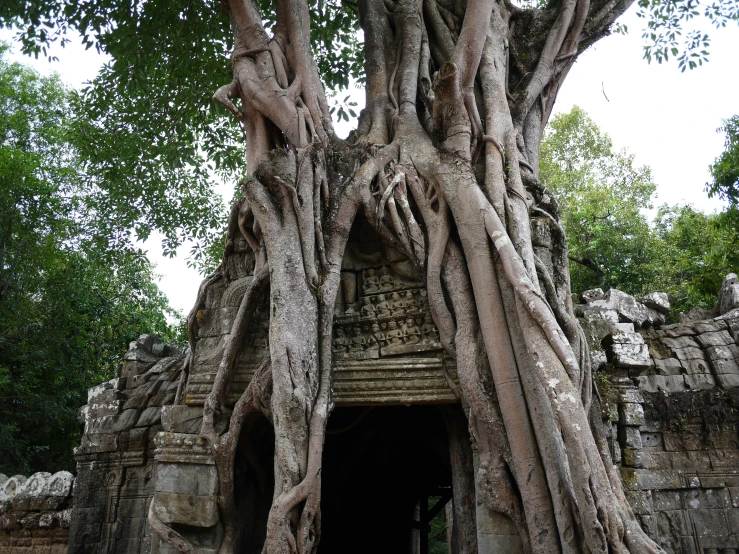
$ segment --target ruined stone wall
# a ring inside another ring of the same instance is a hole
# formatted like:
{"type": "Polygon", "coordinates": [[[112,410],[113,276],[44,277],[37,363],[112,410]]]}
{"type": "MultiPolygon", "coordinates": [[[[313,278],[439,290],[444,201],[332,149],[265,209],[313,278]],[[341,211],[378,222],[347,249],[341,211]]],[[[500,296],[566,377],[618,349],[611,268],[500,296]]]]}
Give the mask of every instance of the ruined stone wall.
{"type": "MultiPolygon", "coordinates": [[[[714,312],[693,313],[680,324],[664,325],[670,307],[665,295],[656,293],[638,300],[620,291],[587,291],[574,301],[576,313],[590,342],[595,375],[602,400],[604,430],[614,462],[618,464],[632,507],[647,532],[671,554],[734,554],[739,548],[739,283],[730,275],[714,312]]],[[[71,554],[168,553],[172,550],[154,535],[147,520],[150,506],[156,518],[186,536],[203,551],[216,551],[220,529],[216,503],[217,479],[212,457],[199,434],[202,418],[202,396],[210,389],[206,371],[196,372],[201,380],[187,388],[188,402],[173,406],[184,357],[181,351],[146,334],[130,345],[116,378],[90,390],[80,416],[86,431],[75,453],[78,465],[76,481],[68,474],[37,474],[29,478],[0,476],[0,552],[56,554],[66,550],[71,554]]],[[[454,373],[432,372],[422,363],[442,366],[450,362],[438,356],[435,331],[419,328],[419,337],[394,343],[382,327],[379,344],[337,342],[338,378],[355,384],[336,393],[344,405],[445,402],[454,401],[454,373]],[[407,349],[414,357],[392,357],[393,349],[407,349]],[[361,365],[368,378],[353,375],[361,365]]],[[[344,291],[337,324],[364,333],[366,328],[402,317],[383,314],[379,291],[373,291],[369,271],[355,270],[357,285],[344,291]]],[[[214,317],[220,330],[231,311],[227,285],[214,292],[199,316],[202,340],[209,338],[214,317]],[[218,316],[209,306],[221,306],[218,316]]],[[[424,312],[422,289],[409,287],[403,317],[409,329],[424,312]]],[[[254,350],[264,349],[263,321],[258,321],[252,334],[254,350]]],[[[404,281],[390,271],[387,287],[402,288],[404,281]]]]}
{"type": "Polygon", "coordinates": [[[67,549],[72,501],[72,489],[74,478],[69,472],[62,471],[53,475],[49,473],[36,473],[29,478],[19,475],[10,478],[0,473],[0,552],[7,554],[63,554],[67,549]]]}
{"type": "Polygon", "coordinates": [[[116,378],[90,390],[88,394],[88,404],[81,409],[81,418],[85,427],[81,444],[75,451],[77,467],[68,549],[69,554],[127,554],[152,552],[152,533],[146,519],[153,491],[155,437],[161,429],[161,407],[173,404],[180,377],[183,355],[179,349],[146,334],[130,345],[116,378]]]}
{"type": "MultiPolygon", "coordinates": [[[[735,554],[739,548],[739,387],[739,303],[724,302],[723,314],[711,319],[668,325],[660,324],[668,308],[665,295],[651,295],[642,303],[614,289],[605,294],[596,290],[584,294],[583,302],[576,310],[594,348],[594,361],[599,366],[598,383],[603,402],[604,428],[614,461],[619,464],[628,497],[645,530],[668,552],[691,554],[735,554]]],[[[729,286],[728,293],[738,292],[729,286]]]]}

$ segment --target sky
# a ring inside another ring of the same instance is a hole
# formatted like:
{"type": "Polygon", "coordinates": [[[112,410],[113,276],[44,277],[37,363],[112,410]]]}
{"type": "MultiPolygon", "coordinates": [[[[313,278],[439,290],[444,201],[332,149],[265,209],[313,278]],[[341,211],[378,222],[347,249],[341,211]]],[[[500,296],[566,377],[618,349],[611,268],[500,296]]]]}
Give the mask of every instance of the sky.
{"type": "MultiPolygon", "coordinates": [[[[555,105],[555,112],[568,112],[575,104],[584,109],[602,130],[610,135],[616,148],[633,153],[638,164],[650,166],[657,186],[657,204],[692,203],[696,208],[709,212],[721,210],[721,202],[707,198],[703,187],[709,179],[708,167],[723,149],[723,135],[716,132],[723,120],[739,112],[739,29],[735,26],[719,30],[710,29],[711,42],[709,62],[701,67],[681,73],[674,60],[665,64],[647,63],[643,58],[641,31],[645,23],[631,10],[620,20],[630,29],[627,34],[607,37],[580,56],[565,81],[555,105]]],[[[202,276],[185,263],[190,246],[184,245],[173,259],[161,257],[160,242],[156,236],[142,244],[161,277],[159,285],[168,297],[172,306],[186,314],[193,305],[202,276]]],[[[17,48],[10,58],[31,65],[44,75],[56,71],[69,86],[80,87],[94,76],[107,59],[73,41],[63,49],[57,48],[50,52],[60,60],[50,63],[42,59],[36,60],[20,55],[17,48]]],[[[217,192],[228,196],[233,189],[232,183],[224,183],[217,192]]],[[[13,32],[0,29],[0,40],[12,42],[13,32]]],[[[363,92],[352,90],[355,101],[362,107],[364,101],[363,92]]],[[[337,125],[338,135],[345,136],[353,125],[337,125]]],[[[701,26],[708,28],[707,22],[699,22],[701,26]]]]}

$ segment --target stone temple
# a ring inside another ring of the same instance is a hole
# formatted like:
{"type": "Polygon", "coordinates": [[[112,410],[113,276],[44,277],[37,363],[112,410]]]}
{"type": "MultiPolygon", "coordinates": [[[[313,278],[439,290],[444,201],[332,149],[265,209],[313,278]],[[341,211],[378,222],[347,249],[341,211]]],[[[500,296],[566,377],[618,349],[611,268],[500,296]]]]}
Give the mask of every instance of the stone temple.
{"type": "MultiPolygon", "coordinates": [[[[80,413],[85,432],[76,451],[77,475],[38,473],[29,477],[0,475],[0,553],[119,554],[177,552],[151,529],[152,518],[184,536],[201,552],[217,552],[223,529],[217,506],[218,481],[213,456],[199,435],[204,401],[211,390],[227,336],[255,264],[246,245],[234,244],[219,271],[202,286],[193,313],[195,327],[191,354],[146,334],[130,345],[115,378],[91,389],[80,413]],[[189,375],[182,370],[187,355],[192,356],[189,375]]],[[[342,284],[334,326],[335,409],[329,421],[323,461],[321,554],[356,552],[419,554],[429,552],[428,521],[450,502],[452,481],[446,429],[451,415],[464,409],[458,398],[455,365],[441,347],[421,279],[403,258],[386,249],[368,224],[355,224],[342,268],[342,284]]],[[[631,504],[646,532],[670,553],[735,554],[739,549],[739,290],[735,274],[725,281],[716,310],[690,312],[677,324],[663,325],[670,305],[661,292],[637,299],[619,291],[588,291],[574,300],[576,313],[589,339],[603,406],[603,423],[613,459],[618,464],[631,504]]],[[[271,424],[257,416],[243,425],[250,438],[239,445],[235,466],[236,507],[243,530],[239,551],[248,554],[260,553],[274,486],[272,464],[274,441],[271,424]]],[[[268,351],[268,309],[261,305],[244,340],[226,402],[232,408],[268,351]]],[[[501,514],[491,513],[478,501],[476,514],[480,554],[513,554],[521,551],[515,527],[501,514]]],[[[534,245],[545,264],[551,243],[545,221],[534,224],[534,245]]]]}

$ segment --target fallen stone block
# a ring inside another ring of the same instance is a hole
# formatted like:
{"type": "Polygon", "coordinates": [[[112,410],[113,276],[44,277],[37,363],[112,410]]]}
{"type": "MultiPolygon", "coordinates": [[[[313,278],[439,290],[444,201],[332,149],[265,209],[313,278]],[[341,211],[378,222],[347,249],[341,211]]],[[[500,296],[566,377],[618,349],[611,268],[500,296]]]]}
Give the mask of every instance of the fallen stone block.
{"type": "Polygon", "coordinates": [[[670,310],[670,303],[667,294],[662,292],[654,292],[645,296],[641,299],[641,303],[654,310],[663,314],[668,314],[670,310]]]}

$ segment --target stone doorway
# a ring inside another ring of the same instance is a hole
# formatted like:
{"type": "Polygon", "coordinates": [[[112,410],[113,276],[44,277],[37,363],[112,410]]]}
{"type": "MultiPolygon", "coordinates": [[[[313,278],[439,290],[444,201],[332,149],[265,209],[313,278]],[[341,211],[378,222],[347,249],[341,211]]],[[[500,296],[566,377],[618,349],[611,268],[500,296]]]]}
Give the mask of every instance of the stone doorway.
{"type": "Polygon", "coordinates": [[[322,554],[378,554],[420,554],[439,551],[440,543],[447,539],[443,531],[432,538],[430,548],[426,546],[429,534],[428,525],[418,525],[426,510],[418,508],[430,497],[450,496],[452,479],[446,430],[441,410],[450,408],[438,406],[389,406],[385,407],[337,407],[331,416],[324,451],[322,505],[322,537],[318,552],[322,554]]]}

